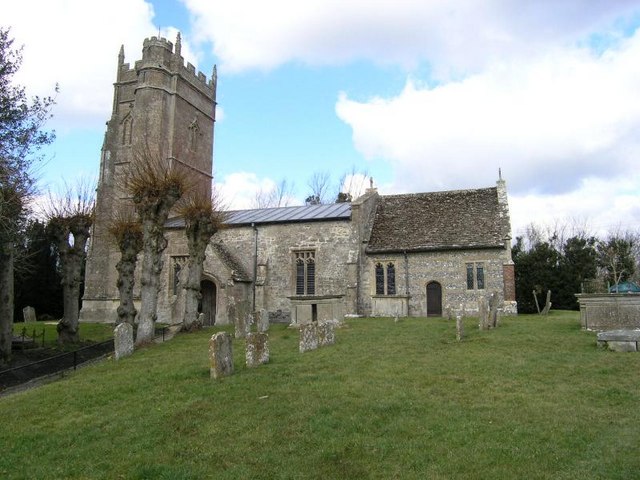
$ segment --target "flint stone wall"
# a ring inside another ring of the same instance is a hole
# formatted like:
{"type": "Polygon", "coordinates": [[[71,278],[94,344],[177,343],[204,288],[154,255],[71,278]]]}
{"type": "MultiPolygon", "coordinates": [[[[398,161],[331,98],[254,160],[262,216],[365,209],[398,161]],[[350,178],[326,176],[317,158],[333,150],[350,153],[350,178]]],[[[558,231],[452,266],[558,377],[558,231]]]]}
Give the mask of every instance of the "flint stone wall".
{"type": "Polygon", "coordinates": [[[406,314],[411,317],[427,315],[427,307],[426,284],[432,281],[438,282],[442,287],[442,310],[444,315],[447,309],[457,309],[462,304],[467,315],[478,313],[478,299],[485,296],[490,292],[499,292],[499,302],[500,310],[507,314],[517,314],[516,303],[504,300],[504,275],[507,252],[502,248],[488,249],[425,252],[409,253],[405,259],[404,254],[370,254],[366,256],[366,267],[361,278],[363,311],[364,315],[379,316],[394,316],[397,310],[398,315],[406,314]],[[384,264],[391,262],[395,263],[396,287],[397,295],[384,298],[375,295],[375,265],[378,261],[384,264]],[[485,289],[468,290],[466,283],[466,263],[484,263],[485,289]]]}

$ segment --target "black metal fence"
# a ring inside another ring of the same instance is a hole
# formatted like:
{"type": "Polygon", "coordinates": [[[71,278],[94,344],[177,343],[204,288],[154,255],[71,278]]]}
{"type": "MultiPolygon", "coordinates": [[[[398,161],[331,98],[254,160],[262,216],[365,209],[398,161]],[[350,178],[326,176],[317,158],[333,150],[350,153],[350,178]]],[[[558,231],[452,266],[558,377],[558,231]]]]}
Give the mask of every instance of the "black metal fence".
{"type": "MultiPolygon", "coordinates": [[[[0,393],[5,390],[30,381],[36,379],[63,372],[70,370],[76,370],[78,366],[109,354],[114,351],[114,341],[111,339],[106,341],[86,346],[71,352],[65,352],[26,364],[10,368],[0,371],[0,393]]],[[[155,339],[164,342],[166,337],[167,327],[155,330],[155,339]]],[[[27,335],[27,331],[23,331],[22,341],[24,347],[32,337],[27,335]]],[[[32,344],[38,336],[34,332],[32,344]]],[[[41,344],[44,345],[44,337],[41,344]]]]}

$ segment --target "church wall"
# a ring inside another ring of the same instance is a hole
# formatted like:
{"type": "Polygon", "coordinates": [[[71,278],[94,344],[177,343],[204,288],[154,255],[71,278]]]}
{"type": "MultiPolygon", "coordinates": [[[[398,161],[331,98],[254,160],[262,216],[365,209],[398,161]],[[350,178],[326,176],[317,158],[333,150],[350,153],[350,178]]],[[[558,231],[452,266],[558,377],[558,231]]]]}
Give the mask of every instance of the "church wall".
{"type": "MultiPolygon", "coordinates": [[[[428,283],[434,281],[440,283],[442,290],[442,314],[446,315],[448,310],[459,310],[462,304],[466,312],[478,312],[478,298],[498,292],[501,302],[504,298],[503,266],[505,253],[503,249],[491,249],[475,250],[471,249],[459,251],[406,253],[367,255],[366,264],[367,274],[363,276],[362,286],[364,294],[369,296],[372,300],[364,314],[391,316],[394,312],[376,311],[376,305],[384,305],[384,295],[375,295],[375,265],[379,262],[385,266],[392,262],[395,266],[395,278],[397,297],[404,297],[408,316],[427,316],[427,297],[426,288],[428,283]],[[483,289],[467,289],[467,266],[470,262],[475,265],[482,264],[484,271],[484,280],[485,284],[483,289]]],[[[401,316],[403,311],[398,312],[401,316]]]]}

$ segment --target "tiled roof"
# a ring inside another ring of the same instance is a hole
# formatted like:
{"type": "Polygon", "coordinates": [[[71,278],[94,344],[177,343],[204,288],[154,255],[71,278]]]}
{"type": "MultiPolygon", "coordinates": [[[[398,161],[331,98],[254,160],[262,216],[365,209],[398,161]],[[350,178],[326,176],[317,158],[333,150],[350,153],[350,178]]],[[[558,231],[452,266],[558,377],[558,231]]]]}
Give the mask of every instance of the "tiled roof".
{"type": "Polygon", "coordinates": [[[370,253],[441,250],[467,248],[488,248],[504,246],[504,237],[509,234],[508,220],[505,211],[499,203],[497,188],[382,196],[377,207],[371,236],[366,251],[370,253]]]}

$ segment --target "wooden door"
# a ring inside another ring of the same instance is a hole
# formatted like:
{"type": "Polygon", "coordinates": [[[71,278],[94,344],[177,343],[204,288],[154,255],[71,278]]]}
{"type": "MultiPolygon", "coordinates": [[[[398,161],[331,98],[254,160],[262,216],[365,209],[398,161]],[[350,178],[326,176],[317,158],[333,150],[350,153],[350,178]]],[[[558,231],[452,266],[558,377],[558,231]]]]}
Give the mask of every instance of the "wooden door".
{"type": "Polygon", "coordinates": [[[426,288],[427,290],[427,316],[442,316],[442,288],[440,283],[434,281],[428,283],[426,288]]]}

